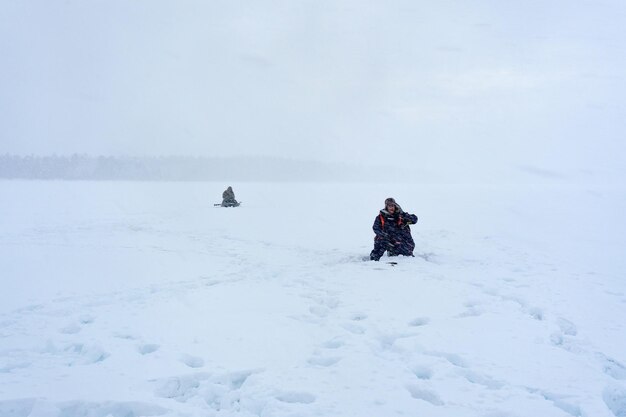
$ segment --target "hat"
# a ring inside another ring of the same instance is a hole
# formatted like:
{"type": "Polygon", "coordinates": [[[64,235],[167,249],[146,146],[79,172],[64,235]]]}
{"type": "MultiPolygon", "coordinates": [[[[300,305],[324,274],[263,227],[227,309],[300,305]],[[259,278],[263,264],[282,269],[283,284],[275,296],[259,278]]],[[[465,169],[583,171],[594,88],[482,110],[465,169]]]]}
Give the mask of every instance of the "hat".
{"type": "Polygon", "coordinates": [[[385,201],[385,209],[388,205],[392,205],[395,206],[396,211],[401,214],[403,211],[400,205],[396,202],[394,198],[387,198],[385,201]]]}

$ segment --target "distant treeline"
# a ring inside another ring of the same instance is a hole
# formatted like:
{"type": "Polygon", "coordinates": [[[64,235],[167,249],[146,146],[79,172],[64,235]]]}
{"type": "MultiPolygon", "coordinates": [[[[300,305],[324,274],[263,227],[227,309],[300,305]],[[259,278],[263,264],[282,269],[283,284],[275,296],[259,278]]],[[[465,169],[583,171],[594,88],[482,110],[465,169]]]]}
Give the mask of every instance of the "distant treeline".
{"type": "Polygon", "coordinates": [[[218,158],[175,156],[153,157],[128,157],[94,156],[76,154],[68,156],[21,156],[6,154],[0,157],[0,178],[8,179],[113,180],[160,181],[209,181],[220,180],[243,181],[333,181],[338,180],[361,181],[372,177],[370,169],[350,168],[340,164],[331,164],[309,161],[299,161],[277,158],[264,157],[218,158]]]}

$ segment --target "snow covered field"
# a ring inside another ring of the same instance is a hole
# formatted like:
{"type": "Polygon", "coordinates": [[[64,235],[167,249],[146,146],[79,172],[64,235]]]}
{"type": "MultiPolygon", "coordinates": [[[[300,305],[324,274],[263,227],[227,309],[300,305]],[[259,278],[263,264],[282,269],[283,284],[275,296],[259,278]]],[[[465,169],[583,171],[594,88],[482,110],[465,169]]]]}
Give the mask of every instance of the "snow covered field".
{"type": "Polygon", "coordinates": [[[0,192],[0,417],[283,416],[387,417],[396,415],[438,417],[626,417],[626,219],[625,187],[566,184],[469,185],[42,182],[1,181],[0,192]],[[371,225],[385,198],[391,196],[420,220],[413,229],[417,257],[398,259],[398,266],[361,260],[373,247],[371,225]],[[243,206],[233,209],[213,208],[227,185],[232,185],[243,206]]]}

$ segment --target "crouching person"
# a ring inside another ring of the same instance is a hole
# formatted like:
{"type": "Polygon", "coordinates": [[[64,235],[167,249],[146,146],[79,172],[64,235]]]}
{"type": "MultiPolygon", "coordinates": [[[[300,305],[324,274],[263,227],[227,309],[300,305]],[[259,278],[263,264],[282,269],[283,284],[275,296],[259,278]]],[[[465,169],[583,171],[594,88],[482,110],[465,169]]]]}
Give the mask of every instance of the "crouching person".
{"type": "Polygon", "coordinates": [[[221,204],[222,207],[235,207],[239,206],[239,203],[235,198],[234,192],[231,186],[230,186],[223,192],[222,196],[223,200],[221,204]]]}
{"type": "Polygon", "coordinates": [[[383,255],[386,250],[389,256],[396,256],[400,255],[409,256],[414,256],[413,252],[415,245],[410,229],[410,224],[415,224],[418,220],[417,216],[403,211],[393,198],[387,198],[385,201],[385,208],[380,211],[374,222],[373,227],[375,234],[374,247],[370,255],[371,260],[378,261],[383,255]]]}

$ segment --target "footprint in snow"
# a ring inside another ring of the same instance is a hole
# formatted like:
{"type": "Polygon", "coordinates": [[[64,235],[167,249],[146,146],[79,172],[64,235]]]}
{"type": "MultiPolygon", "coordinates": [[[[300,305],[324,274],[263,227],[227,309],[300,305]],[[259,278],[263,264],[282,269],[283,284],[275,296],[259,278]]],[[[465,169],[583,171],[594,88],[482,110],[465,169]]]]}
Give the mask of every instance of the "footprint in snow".
{"type": "Polygon", "coordinates": [[[256,373],[260,372],[260,370],[243,370],[241,371],[230,372],[219,376],[215,378],[215,382],[222,385],[229,387],[229,389],[234,390],[240,389],[247,380],[251,376],[256,373]]]}
{"type": "Polygon", "coordinates": [[[417,317],[409,322],[408,325],[413,327],[417,327],[425,325],[430,323],[430,318],[426,317],[417,317]]]}
{"type": "Polygon", "coordinates": [[[529,393],[540,396],[544,399],[550,402],[557,408],[572,416],[576,417],[580,417],[582,414],[580,407],[576,404],[571,403],[565,400],[570,396],[546,391],[532,387],[524,387],[529,393]]]}
{"type": "Polygon", "coordinates": [[[557,321],[557,325],[559,326],[559,330],[551,334],[550,338],[550,342],[555,346],[560,347],[568,351],[576,353],[580,353],[580,348],[576,344],[572,343],[572,337],[577,335],[577,327],[571,322],[563,318],[559,318],[557,321]]]}
{"type": "Polygon", "coordinates": [[[424,380],[428,380],[432,378],[433,373],[432,369],[426,366],[420,365],[416,365],[411,368],[412,373],[418,378],[424,380]]]}
{"type": "Polygon", "coordinates": [[[86,314],[79,316],[79,322],[82,324],[90,324],[94,322],[95,321],[95,317],[91,315],[87,314],[86,314]]]}
{"type": "Polygon", "coordinates": [[[144,355],[152,353],[156,351],[160,348],[160,345],[156,344],[141,344],[143,345],[139,345],[137,349],[140,354],[144,355]]]}
{"type": "Polygon", "coordinates": [[[313,403],[316,399],[315,395],[305,392],[300,392],[290,391],[288,392],[284,392],[276,395],[276,399],[282,402],[289,403],[295,403],[308,404],[313,403]]]}
{"type": "MultiPolygon", "coordinates": [[[[189,375],[177,376],[151,381],[156,383],[156,387],[154,393],[157,397],[173,399],[179,402],[186,402],[191,399],[200,398],[214,411],[220,411],[229,415],[237,414],[236,412],[241,411],[239,401],[240,396],[239,391],[250,376],[261,371],[259,370],[242,370],[218,375],[214,375],[204,372],[200,372],[189,375]]],[[[147,415],[149,414],[128,414],[133,416],[147,415]]]]}
{"type": "Polygon", "coordinates": [[[461,318],[468,317],[474,317],[482,315],[483,311],[482,310],[479,306],[480,302],[470,301],[464,304],[465,308],[466,306],[466,311],[465,311],[457,316],[457,317],[461,318]]]}
{"type": "Polygon", "coordinates": [[[76,322],[71,323],[60,329],[59,332],[65,334],[77,334],[82,330],[82,326],[93,323],[95,319],[92,315],[81,315],[76,322]]]}
{"type": "Polygon", "coordinates": [[[38,312],[44,309],[44,305],[42,304],[31,304],[33,305],[28,305],[20,308],[15,311],[18,313],[38,312]]]}
{"type": "Polygon", "coordinates": [[[567,342],[563,333],[559,332],[555,332],[550,335],[550,342],[553,346],[560,347],[568,351],[572,351],[572,347],[573,348],[571,344],[567,342]]]}
{"type": "Polygon", "coordinates": [[[543,310],[537,307],[533,307],[528,309],[528,312],[530,316],[534,319],[539,321],[543,321],[545,317],[544,318],[544,314],[543,310]]]}
{"type": "Polygon", "coordinates": [[[424,354],[430,356],[442,358],[446,360],[451,364],[458,367],[463,368],[467,368],[468,366],[466,362],[460,355],[453,353],[444,352],[436,351],[425,351],[424,354]]]}
{"type": "Polygon", "coordinates": [[[616,360],[605,355],[601,353],[598,354],[602,362],[603,371],[608,375],[618,380],[626,380],[626,366],[616,360]]]}
{"type": "Polygon", "coordinates": [[[334,365],[340,361],[341,359],[340,357],[332,356],[328,357],[322,356],[312,356],[308,361],[308,363],[315,366],[324,367],[328,367],[334,365]]]}
{"type": "MultiPolygon", "coordinates": [[[[103,361],[111,355],[98,345],[90,344],[75,343],[63,348],[64,352],[75,355],[75,359],[69,362],[67,366],[86,365],[94,364],[103,361]]],[[[48,350],[52,353],[57,353],[53,347],[48,350]]]]}
{"type": "Polygon", "coordinates": [[[575,324],[568,320],[563,318],[558,318],[557,323],[562,333],[569,336],[576,336],[577,334],[577,328],[575,324]]]}
{"type": "Polygon", "coordinates": [[[324,318],[328,316],[330,309],[324,306],[319,305],[321,306],[313,306],[309,308],[309,312],[314,315],[320,318],[324,318]]]}
{"type": "Polygon", "coordinates": [[[367,314],[360,312],[356,312],[351,315],[351,320],[356,321],[362,321],[367,319],[368,318],[367,314]]]}
{"type": "Polygon", "coordinates": [[[222,281],[215,279],[211,277],[204,276],[200,276],[199,278],[201,281],[202,285],[203,285],[208,287],[217,285],[221,283],[222,283],[222,281]]]}
{"type": "Polygon", "coordinates": [[[67,334],[76,334],[80,332],[81,330],[81,326],[75,323],[71,323],[64,327],[59,330],[60,333],[67,334]]]}
{"type": "Polygon", "coordinates": [[[425,401],[430,403],[436,406],[441,406],[445,404],[436,393],[429,390],[423,389],[415,385],[410,385],[406,387],[410,394],[413,398],[425,401]]]}
{"type": "Polygon", "coordinates": [[[113,336],[116,338],[128,340],[135,340],[139,339],[139,336],[136,335],[129,332],[116,332],[113,336]]]}
{"type": "Polygon", "coordinates": [[[181,402],[185,402],[189,398],[195,395],[203,380],[207,379],[207,376],[203,375],[185,375],[187,376],[174,377],[170,377],[164,380],[157,381],[158,385],[154,392],[157,397],[175,399],[181,402]]]}
{"type": "Polygon", "coordinates": [[[364,334],[366,330],[364,327],[353,323],[346,323],[342,325],[343,328],[351,333],[356,334],[364,334]]]}
{"type": "Polygon", "coordinates": [[[607,406],[616,417],[621,417],[626,416],[626,389],[620,386],[613,385],[606,388],[603,392],[603,400],[607,406]]]}
{"type": "Polygon", "coordinates": [[[381,349],[385,350],[392,349],[394,345],[398,339],[402,339],[409,338],[415,336],[415,334],[409,333],[386,333],[380,335],[375,338],[379,343],[381,349]]]}
{"type": "Polygon", "coordinates": [[[505,384],[486,375],[483,375],[470,370],[464,370],[459,373],[469,382],[475,384],[480,385],[488,389],[496,390],[497,389],[501,389],[505,384]]]}
{"type": "Polygon", "coordinates": [[[194,368],[200,368],[204,366],[204,361],[202,358],[186,354],[182,354],[184,355],[181,355],[181,362],[182,362],[189,367],[194,368]]]}
{"type": "Polygon", "coordinates": [[[339,300],[333,297],[321,297],[316,300],[319,304],[324,306],[330,309],[334,309],[338,307],[340,303],[339,300]]]}
{"type": "Polygon", "coordinates": [[[337,349],[345,345],[345,342],[340,338],[334,338],[322,344],[322,348],[323,347],[327,349],[337,349]]]}

